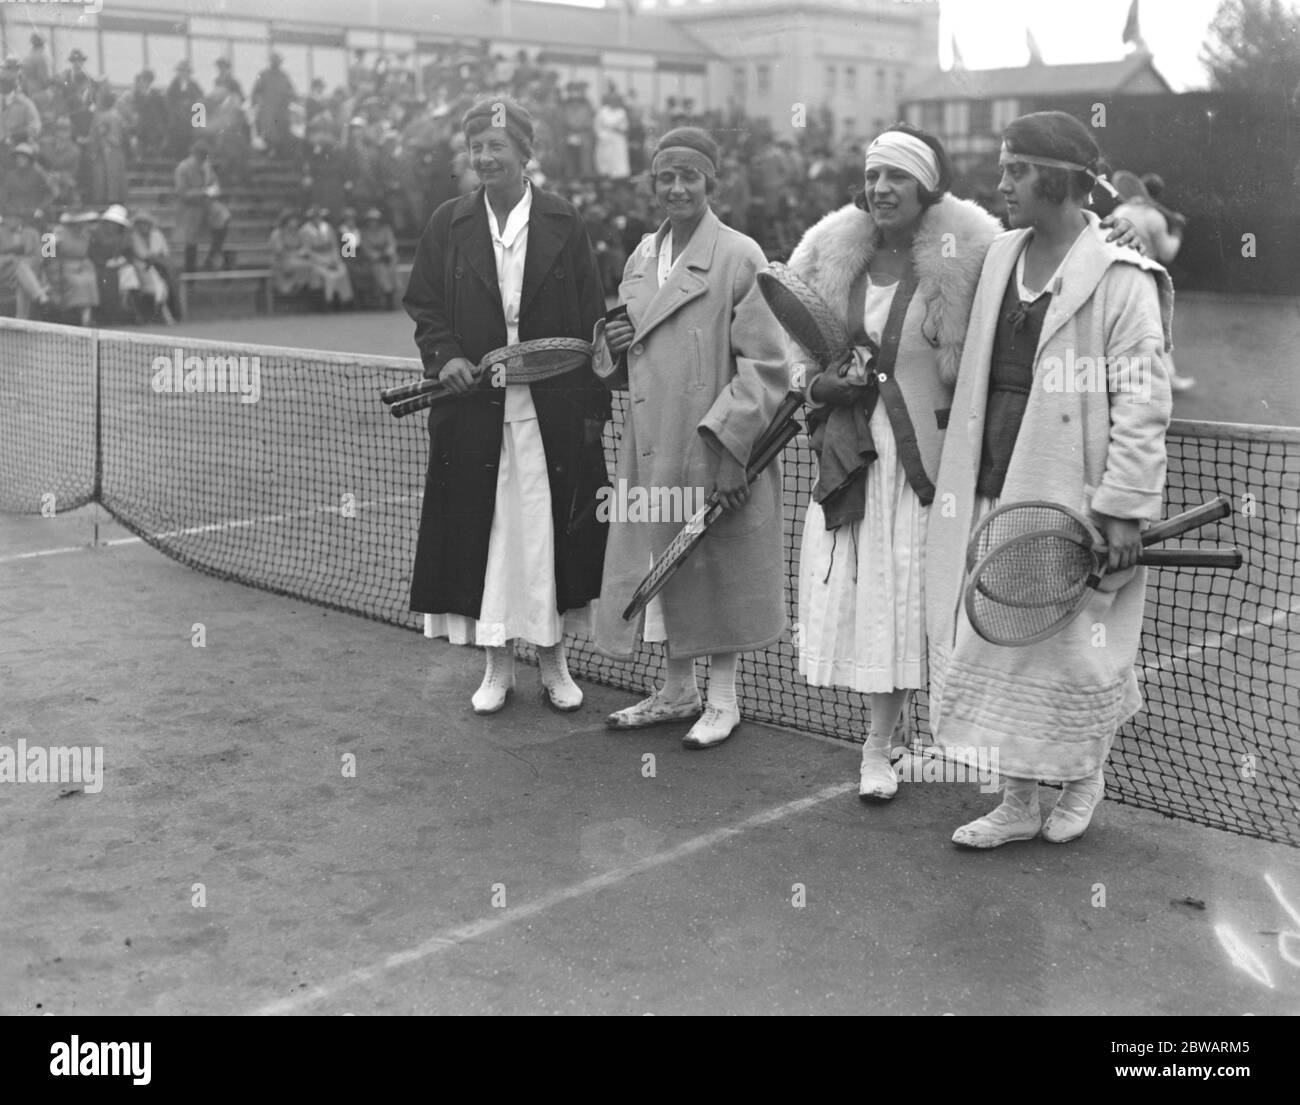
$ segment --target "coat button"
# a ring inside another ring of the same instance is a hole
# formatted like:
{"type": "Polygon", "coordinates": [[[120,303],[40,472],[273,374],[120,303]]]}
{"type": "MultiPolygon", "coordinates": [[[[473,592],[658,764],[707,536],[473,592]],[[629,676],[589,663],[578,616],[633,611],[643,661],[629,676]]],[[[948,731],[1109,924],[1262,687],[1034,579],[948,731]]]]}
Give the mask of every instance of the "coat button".
{"type": "Polygon", "coordinates": [[[642,343],[638,343],[632,346],[632,353],[635,355],[641,355],[644,351],[644,347],[642,343]]]}
{"type": "Polygon", "coordinates": [[[887,382],[888,378],[887,374],[883,373],[878,373],[877,377],[878,381],[882,383],[887,382]]]}

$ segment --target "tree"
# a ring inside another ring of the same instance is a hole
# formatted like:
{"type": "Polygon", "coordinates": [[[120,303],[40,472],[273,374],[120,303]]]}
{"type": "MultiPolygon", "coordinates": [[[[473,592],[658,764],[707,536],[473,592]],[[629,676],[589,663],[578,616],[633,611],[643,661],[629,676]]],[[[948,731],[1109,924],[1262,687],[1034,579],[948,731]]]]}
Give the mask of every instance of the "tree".
{"type": "Polygon", "coordinates": [[[1282,0],[1222,0],[1209,29],[1200,58],[1209,71],[1212,88],[1223,91],[1254,93],[1293,104],[1300,87],[1300,13],[1293,2],[1282,0]]]}

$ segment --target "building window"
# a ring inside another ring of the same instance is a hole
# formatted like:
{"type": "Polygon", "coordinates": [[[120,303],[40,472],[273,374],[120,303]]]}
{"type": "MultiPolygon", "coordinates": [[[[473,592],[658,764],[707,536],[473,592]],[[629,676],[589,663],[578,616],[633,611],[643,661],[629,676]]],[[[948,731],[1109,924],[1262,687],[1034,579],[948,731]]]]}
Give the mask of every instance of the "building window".
{"type": "Polygon", "coordinates": [[[849,138],[855,137],[855,129],[856,121],[854,117],[850,116],[844,116],[842,123],[842,137],[849,138]]]}
{"type": "Polygon", "coordinates": [[[943,114],[943,103],[935,101],[926,101],[921,104],[921,129],[933,134],[937,134],[942,130],[943,114]]]}
{"type": "Polygon", "coordinates": [[[845,66],[845,88],[846,92],[852,93],[856,92],[856,68],[853,66],[845,66]]]}
{"type": "Polygon", "coordinates": [[[837,70],[835,65],[830,65],[826,67],[826,81],[828,94],[833,95],[836,93],[837,70]]]}
{"type": "Polygon", "coordinates": [[[876,73],[876,87],[877,93],[883,95],[886,88],[886,71],[882,68],[877,68],[876,73]]]}
{"type": "Polygon", "coordinates": [[[733,91],[736,98],[742,101],[747,97],[747,67],[742,65],[733,66],[733,91]]]}
{"type": "Polygon", "coordinates": [[[982,136],[994,133],[992,110],[992,102],[987,100],[971,101],[969,108],[969,134],[982,136]]]}
{"type": "Polygon", "coordinates": [[[771,67],[767,64],[758,64],[756,72],[757,93],[761,96],[770,95],[771,89],[771,67]]]}

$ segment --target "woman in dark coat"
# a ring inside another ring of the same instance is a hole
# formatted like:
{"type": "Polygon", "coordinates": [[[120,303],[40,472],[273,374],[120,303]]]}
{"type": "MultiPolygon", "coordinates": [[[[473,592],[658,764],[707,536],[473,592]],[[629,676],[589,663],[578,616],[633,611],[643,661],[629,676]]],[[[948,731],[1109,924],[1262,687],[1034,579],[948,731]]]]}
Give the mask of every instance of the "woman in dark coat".
{"type": "Polygon", "coordinates": [[[595,260],[581,217],[567,201],[534,188],[522,172],[532,153],[533,127],[526,109],[497,96],[471,107],[462,121],[472,163],[484,185],[438,208],[421,238],[403,305],[416,323],[416,339],[427,376],[439,378],[459,397],[434,408],[429,419],[430,457],[411,594],[411,609],[426,613],[426,635],[486,647],[486,677],[471,701],[478,714],[500,710],[513,683],[513,638],[521,637],[538,647],[545,701],[559,710],[578,709],[583,696],[567,672],[561,636],[584,627],[589,602],[599,593],[607,527],[588,506],[607,482],[600,434],[610,411],[609,393],[586,366],[530,385],[474,388],[474,367],[486,353],[509,344],[558,336],[589,340],[604,307],[595,260]]]}

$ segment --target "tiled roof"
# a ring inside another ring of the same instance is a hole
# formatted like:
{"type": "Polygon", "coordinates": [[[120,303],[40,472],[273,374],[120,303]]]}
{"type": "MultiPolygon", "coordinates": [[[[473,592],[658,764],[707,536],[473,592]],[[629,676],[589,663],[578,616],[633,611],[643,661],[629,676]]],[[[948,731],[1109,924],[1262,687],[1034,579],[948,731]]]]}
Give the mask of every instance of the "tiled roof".
{"type": "Polygon", "coordinates": [[[1149,71],[1170,91],[1168,84],[1155,68],[1150,55],[1135,52],[1124,60],[1062,65],[1031,64],[1021,67],[980,70],[934,70],[914,82],[904,93],[903,101],[1014,98],[1098,92],[1120,92],[1139,74],[1149,71]]]}

